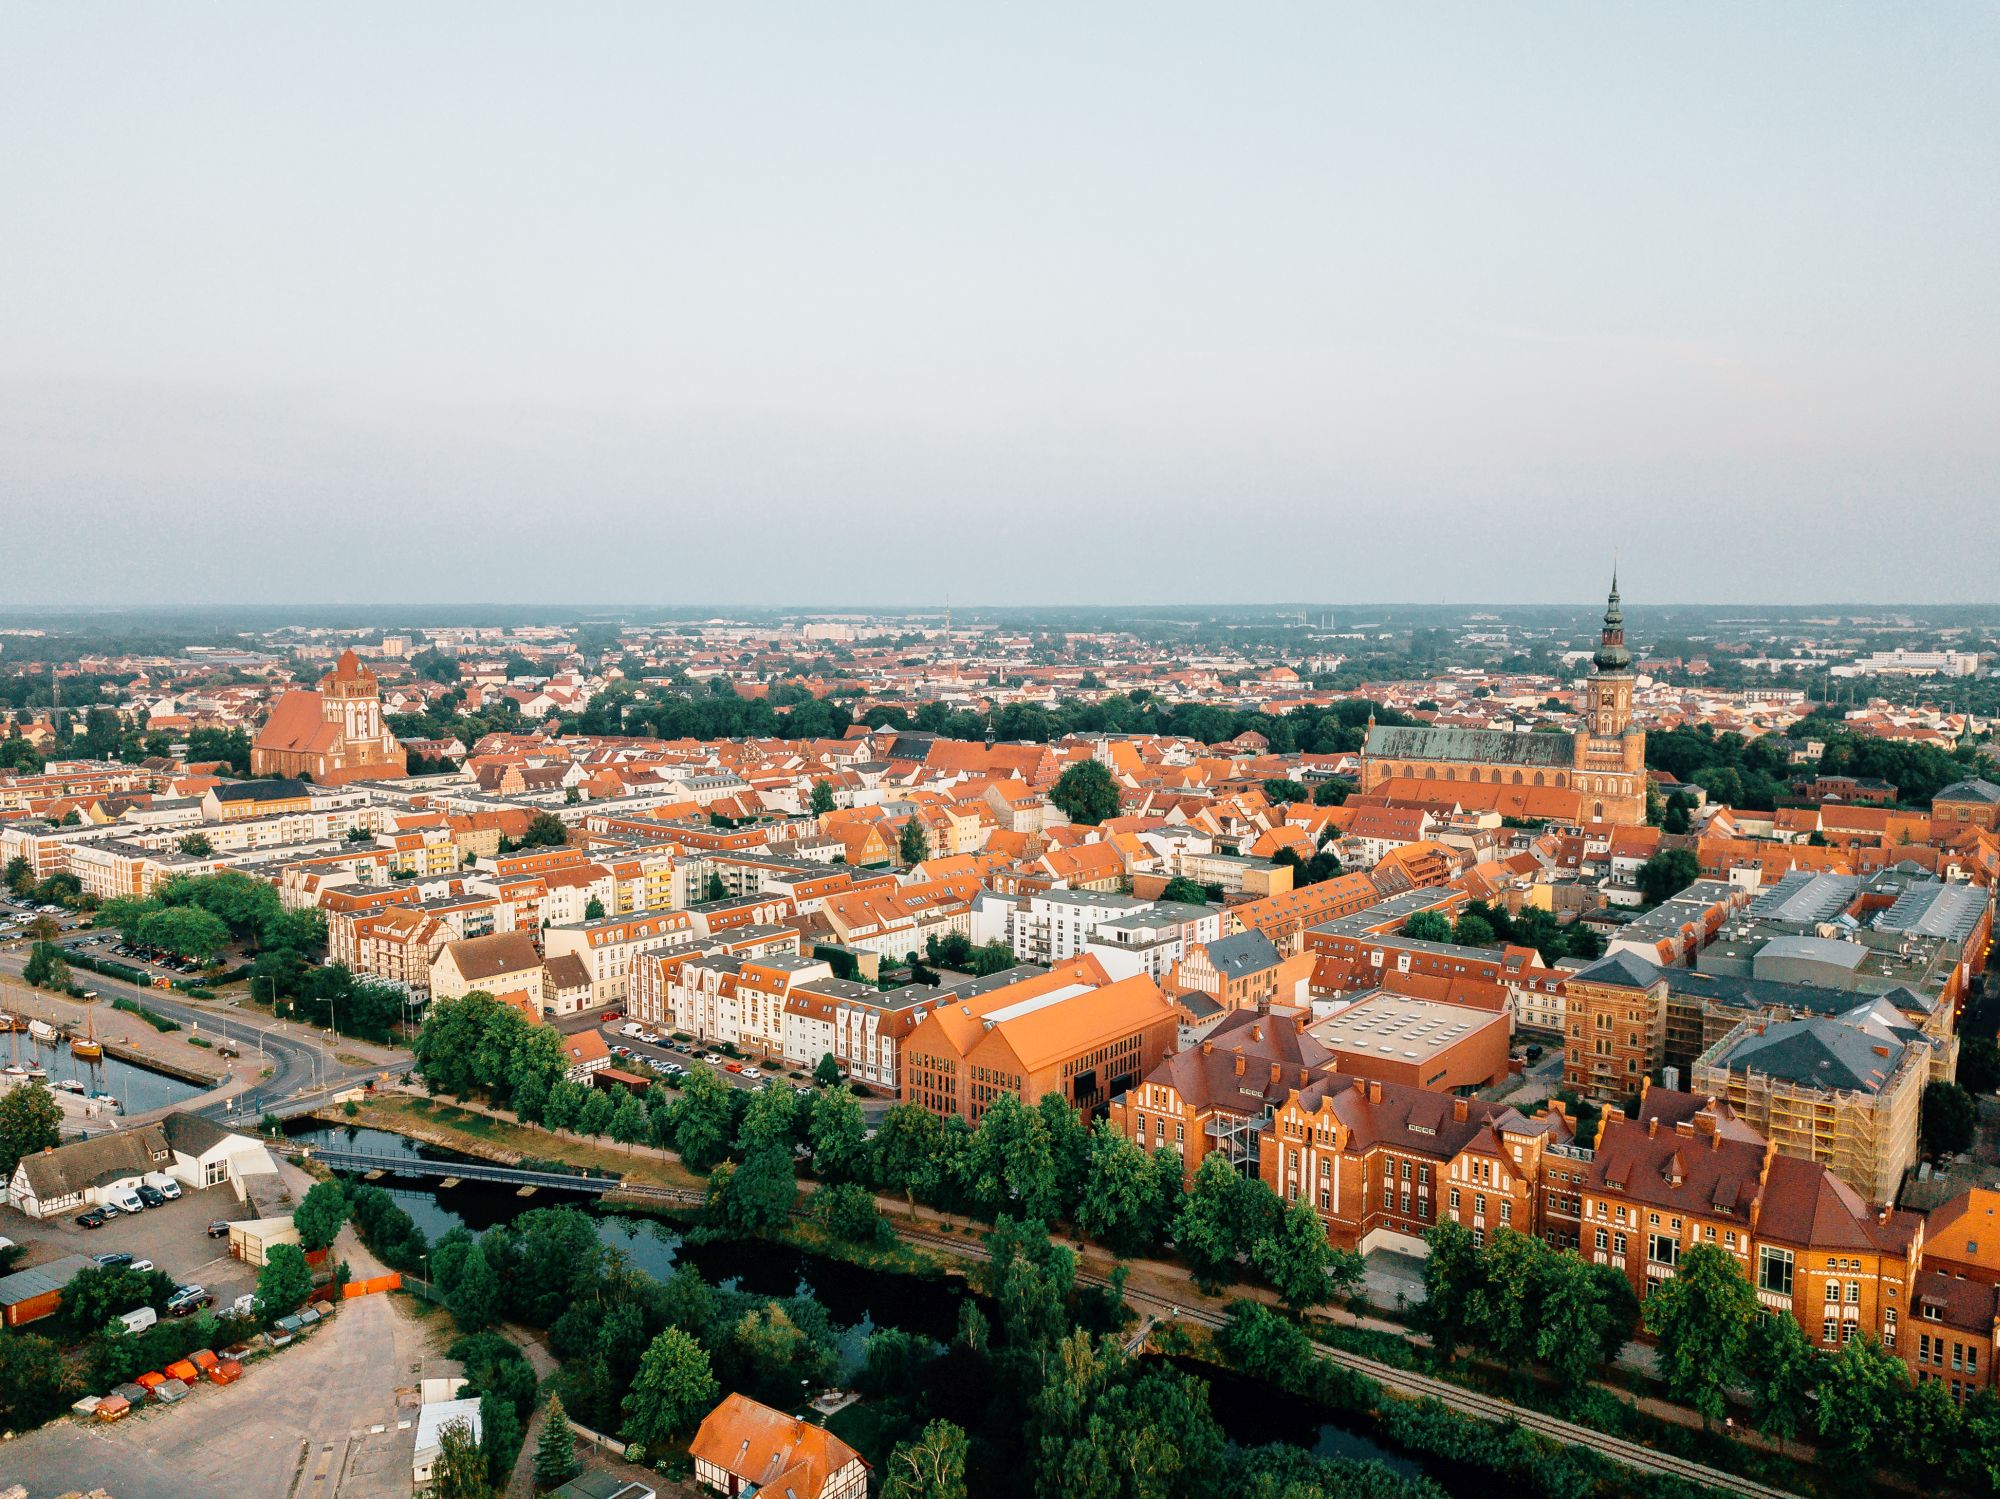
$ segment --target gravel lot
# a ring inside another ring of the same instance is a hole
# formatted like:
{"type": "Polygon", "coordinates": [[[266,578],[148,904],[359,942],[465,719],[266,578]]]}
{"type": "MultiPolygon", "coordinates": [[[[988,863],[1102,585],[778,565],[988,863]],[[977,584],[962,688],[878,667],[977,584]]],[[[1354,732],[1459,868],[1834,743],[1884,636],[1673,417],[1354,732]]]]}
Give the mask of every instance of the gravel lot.
{"type": "Polygon", "coordinates": [[[182,1198],[136,1216],[120,1214],[98,1230],[86,1231],[73,1222],[74,1213],[47,1220],[30,1220],[11,1207],[0,1207],[0,1233],[29,1249],[22,1265],[37,1265],[73,1252],[89,1256],[120,1251],[148,1260],[181,1283],[199,1283],[217,1296],[218,1306],[254,1287],[255,1269],[227,1256],[227,1239],[209,1239],[204,1231],[211,1219],[246,1220],[253,1215],[226,1187],[197,1192],[184,1189],[182,1198]]]}

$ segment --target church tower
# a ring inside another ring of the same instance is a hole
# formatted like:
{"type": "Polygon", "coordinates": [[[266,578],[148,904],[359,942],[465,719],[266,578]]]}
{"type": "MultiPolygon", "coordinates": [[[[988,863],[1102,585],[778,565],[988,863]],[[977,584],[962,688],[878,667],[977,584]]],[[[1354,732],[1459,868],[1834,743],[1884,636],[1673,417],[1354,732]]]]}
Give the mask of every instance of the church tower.
{"type": "Polygon", "coordinates": [[[371,671],[361,665],[353,650],[346,650],[338,659],[335,669],[320,680],[319,691],[324,719],[339,728],[348,744],[369,744],[385,737],[378,682],[371,671]]]}
{"type": "Polygon", "coordinates": [[[1593,738],[1610,739],[1624,736],[1631,727],[1634,680],[1631,655],[1625,644],[1621,602],[1615,569],[1602,626],[1601,645],[1593,657],[1593,674],[1587,686],[1587,731],[1593,738]]]}

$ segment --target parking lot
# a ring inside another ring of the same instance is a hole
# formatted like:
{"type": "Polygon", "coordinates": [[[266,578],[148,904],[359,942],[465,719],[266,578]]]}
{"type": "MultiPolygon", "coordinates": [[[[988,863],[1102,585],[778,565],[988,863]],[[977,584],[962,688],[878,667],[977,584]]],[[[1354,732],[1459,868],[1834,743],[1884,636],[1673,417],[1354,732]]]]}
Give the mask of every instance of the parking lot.
{"type": "Polygon", "coordinates": [[[120,1214],[96,1230],[85,1230],[74,1223],[74,1211],[43,1220],[29,1219],[11,1207],[0,1206],[0,1234],[27,1248],[22,1266],[38,1265],[71,1253],[89,1256],[120,1252],[151,1261],[155,1268],[173,1277],[177,1284],[199,1284],[215,1296],[218,1308],[254,1288],[255,1268],[227,1256],[228,1238],[208,1238],[206,1228],[212,1220],[240,1221],[252,1215],[247,1204],[239,1203],[227,1186],[200,1191],[184,1189],[182,1198],[134,1215],[120,1214]]]}

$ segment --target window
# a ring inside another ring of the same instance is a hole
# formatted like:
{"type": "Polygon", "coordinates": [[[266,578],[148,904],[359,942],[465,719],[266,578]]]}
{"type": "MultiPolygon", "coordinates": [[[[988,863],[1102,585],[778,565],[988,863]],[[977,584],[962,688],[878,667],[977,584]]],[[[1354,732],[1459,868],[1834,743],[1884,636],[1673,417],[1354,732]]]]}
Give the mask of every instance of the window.
{"type": "Polygon", "coordinates": [[[1460,1190],[1455,1187],[1450,1190],[1449,1198],[1450,1206],[1453,1212],[1457,1212],[1460,1207],[1460,1190]]]}
{"type": "Polygon", "coordinates": [[[1793,1288],[1794,1258],[1791,1251],[1767,1246],[1759,1251],[1758,1288],[1778,1295],[1790,1297],[1793,1288]]]}
{"type": "Polygon", "coordinates": [[[1841,1336],[1840,1341],[1844,1344],[1851,1342],[1855,1334],[1858,1324],[1854,1322],[1847,1322],[1842,1324],[1841,1336]]]}
{"type": "Polygon", "coordinates": [[[1887,1308],[1884,1315],[1884,1325],[1883,1342],[1885,1347],[1892,1349],[1896,1346],[1897,1316],[1895,1308],[1887,1308]]]}
{"type": "Polygon", "coordinates": [[[1417,1179],[1420,1185],[1428,1184],[1430,1179],[1430,1167],[1426,1164],[1420,1164],[1417,1169],[1417,1179]]]}
{"type": "Polygon", "coordinates": [[[1823,1322],[1822,1342],[1833,1343],[1836,1339],[1838,1323],[1836,1318],[1826,1318],[1823,1322]]]}
{"type": "Polygon", "coordinates": [[[1671,1267],[1677,1264],[1679,1241],[1670,1235],[1651,1234],[1648,1241],[1648,1258],[1650,1263],[1671,1267]]]}
{"type": "Polygon", "coordinates": [[[1825,1285],[1825,1299],[1828,1304],[1837,1304],[1840,1299],[1840,1287],[1837,1281],[1829,1280],[1825,1285]]]}
{"type": "Polygon", "coordinates": [[[1472,1238],[1475,1249],[1484,1247],[1484,1231],[1480,1228],[1475,1228],[1472,1234],[1472,1238]]]}
{"type": "Polygon", "coordinates": [[[1627,1236],[1623,1233],[1616,1233],[1613,1237],[1613,1247],[1616,1254],[1623,1255],[1627,1250],[1627,1236]]]}
{"type": "Polygon", "coordinates": [[[1606,1230],[1600,1228],[1595,1231],[1595,1248],[1602,1252],[1608,1248],[1608,1235],[1606,1230]]]}
{"type": "Polygon", "coordinates": [[[1486,1197],[1484,1193],[1475,1193],[1474,1208],[1475,1214],[1483,1217],[1487,1209],[1486,1197]]]}

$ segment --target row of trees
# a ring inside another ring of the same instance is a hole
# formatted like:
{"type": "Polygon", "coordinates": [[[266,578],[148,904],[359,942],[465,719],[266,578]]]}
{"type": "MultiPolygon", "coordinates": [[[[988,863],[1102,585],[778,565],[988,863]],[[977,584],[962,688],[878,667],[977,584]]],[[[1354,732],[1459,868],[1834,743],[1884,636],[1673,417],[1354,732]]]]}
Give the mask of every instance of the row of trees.
{"type": "MultiPolygon", "coordinates": [[[[1182,1157],[1170,1148],[1148,1151],[1102,1120],[1091,1126],[1059,1095],[1047,1095],[1032,1109],[1009,1094],[994,1100],[977,1128],[908,1103],[885,1110],[871,1139],[857,1101],[844,1089],[822,1087],[806,1098],[778,1087],[751,1093],[728,1087],[706,1068],[690,1071],[676,1095],[656,1085],[645,1094],[611,1094],[568,1080],[557,1034],[477,991],[462,998],[434,1001],[416,1045],[418,1071],[433,1092],[486,1093],[528,1122],[673,1150],[693,1169],[710,1175],[710,1204],[717,1222],[739,1233],[769,1233],[784,1222],[797,1201],[797,1169],[803,1164],[825,1185],[852,1184],[992,1221],[1004,1216],[1064,1224],[1128,1257],[1176,1248],[1208,1285],[1224,1285],[1252,1266],[1294,1305],[1312,1305],[1353,1286],[1359,1277],[1359,1258],[1328,1245],[1319,1218],[1304,1201],[1285,1206],[1263,1182],[1239,1174],[1220,1155],[1207,1158],[1184,1193],[1182,1157]]],[[[864,1239],[873,1232],[864,1220],[843,1213],[841,1236],[864,1239]]]]}
{"type": "Polygon", "coordinates": [[[1914,1384],[1902,1359],[1863,1334],[1829,1354],[1816,1351],[1793,1316],[1765,1314],[1734,1256],[1706,1243],[1683,1253],[1672,1277],[1654,1290],[1644,1305],[1644,1324],[1656,1339],[1659,1370],[1672,1397],[1693,1407],[1710,1423],[1724,1418],[1731,1390],[1750,1391],[1752,1423],[1780,1443],[1806,1433],[1819,1441],[1823,1460],[1852,1473],[1869,1474],[1880,1462],[1893,1461],[1929,1486],[1951,1478],[1987,1492],[2000,1484],[2000,1401],[1987,1389],[1961,1407],[1940,1377],[1914,1384]]]}
{"type": "Polygon", "coordinates": [[[1478,947],[1509,943],[1535,948],[1550,965],[1565,956],[1587,960],[1601,956],[1605,949],[1604,939],[1592,928],[1577,921],[1562,926],[1549,911],[1528,907],[1516,916],[1504,909],[1474,900],[1461,909],[1455,920],[1433,910],[1412,914],[1400,931],[1413,939],[1478,947]]]}

